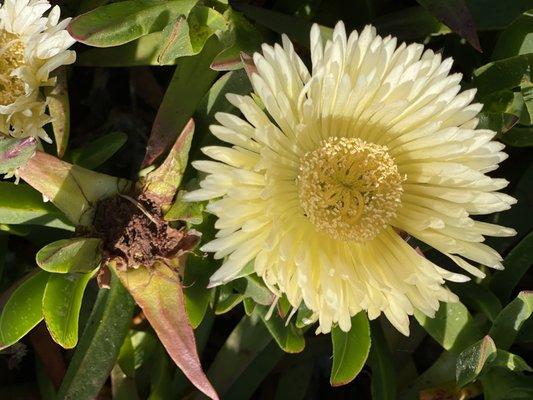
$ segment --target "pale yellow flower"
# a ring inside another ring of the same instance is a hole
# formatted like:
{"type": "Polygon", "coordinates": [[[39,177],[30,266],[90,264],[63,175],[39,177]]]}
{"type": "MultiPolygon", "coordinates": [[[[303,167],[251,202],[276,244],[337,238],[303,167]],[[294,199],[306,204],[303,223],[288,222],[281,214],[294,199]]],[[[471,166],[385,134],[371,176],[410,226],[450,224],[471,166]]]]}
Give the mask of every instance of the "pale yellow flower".
{"type": "Polygon", "coordinates": [[[469,277],[442,269],[417,253],[401,236],[403,231],[430,245],[450,258],[460,267],[477,277],[485,276],[474,264],[502,269],[502,257],[484,243],[484,236],[507,236],[516,234],[513,229],[476,221],[469,216],[507,210],[516,200],[499,192],[509,182],[487,176],[506,156],[500,143],[493,141],[494,131],[476,129],[481,104],[471,104],[476,90],[460,91],[461,74],[449,74],[453,62],[419,44],[397,45],[396,37],[379,37],[371,26],[347,36],[343,24],[338,23],[330,40],[324,41],[316,24],[311,31],[311,72],[307,69],[285,35],[282,46],[265,46],[253,58],[257,71],[251,80],[260,105],[250,96],[229,95],[227,99],[243,113],[244,119],[224,112],[215,116],[221,125],[211,126],[212,133],[233,147],[211,146],[202,151],[216,161],[197,161],[192,164],[207,175],[200,183],[201,188],[185,196],[190,202],[212,199],[207,210],[217,216],[218,237],[202,248],[226,260],[211,279],[211,286],[222,284],[237,276],[246,264],[253,260],[255,271],[278,297],[285,294],[294,309],[304,303],[319,323],[318,332],[329,332],[334,323],[347,332],[351,326],[350,317],[364,309],[371,320],[383,313],[400,332],[409,334],[409,317],[416,309],[431,317],[442,302],[455,302],[457,297],[444,286],[446,280],[464,283],[469,277]]]}
{"type": "Polygon", "coordinates": [[[40,91],[41,86],[51,86],[55,84],[55,79],[49,75],[60,66],[74,63],[76,56],[75,52],[68,49],[75,41],[65,29],[71,19],[60,20],[60,10],[58,6],[53,7],[46,17],[44,13],[52,6],[45,0],[5,0],[0,8],[0,126],[2,133],[18,137],[32,136],[41,138],[46,141],[51,141],[42,126],[50,121],[50,117],[45,114],[46,102],[40,91]]]}

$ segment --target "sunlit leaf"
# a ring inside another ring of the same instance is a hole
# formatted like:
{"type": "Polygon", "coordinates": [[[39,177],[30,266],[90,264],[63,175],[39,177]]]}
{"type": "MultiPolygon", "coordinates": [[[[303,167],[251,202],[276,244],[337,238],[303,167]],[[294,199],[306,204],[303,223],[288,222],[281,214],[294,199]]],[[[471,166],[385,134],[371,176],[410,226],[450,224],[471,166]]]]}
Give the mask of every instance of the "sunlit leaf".
{"type": "Polygon", "coordinates": [[[19,167],[25,165],[28,161],[35,153],[37,146],[37,142],[34,137],[22,138],[23,139],[8,137],[0,133],[0,174],[5,174],[13,172],[19,167]]]}
{"type": "Polygon", "coordinates": [[[48,329],[53,339],[64,348],[73,348],[78,343],[78,323],[80,310],[84,292],[87,285],[93,274],[89,273],[84,274],[72,273],[67,274],[51,274],[46,285],[42,302],[43,315],[48,329]]]}
{"type": "Polygon", "coordinates": [[[36,255],[36,261],[39,267],[49,272],[58,273],[68,273],[77,272],[86,273],[92,271],[99,265],[101,258],[101,247],[102,243],[101,239],[95,238],[74,238],[72,239],[66,239],[53,242],[42,248],[36,255]]]}
{"type": "Polygon", "coordinates": [[[344,332],[337,326],[332,329],[331,335],[333,347],[333,364],[330,377],[330,382],[332,386],[339,386],[344,385],[352,381],[359,373],[362,369],[368,357],[371,345],[370,328],[367,316],[365,312],[360,312],[352,318],[352,325],[349,332],[344,332]]]}
{"type": "Polygon", "coordinates": [[[463,386],[475,380],[480,373],[487,362],[496,357],[496,347],[493,340],[490,336],[485,336],[484,338],[470,346],[461,352],[457,358],[456,375],[457,385],[463,386]]]}
{"type": "Polygon", "coordinates": [[[415,311],[415,316],[420,325],[445,349],[455,354],[459,354],[463,350],[470,345],[481,339],[483,336],[466,307],[461,302],[455,303],[441,303],[439,309],[434,318],[430,318],[424,315],[420,311],[415,311]]]}
{"type": "Polygon", "coordinates": [[[159,0],[129,0],[102,6],[75,18],[69,25],[69,32],[76,40],[88,45],[98,47],[108,47],[120,45],[136,39],[149,33],[162,30],[165,26],[180,15],[187,15],[198,0],[173,0],[169,1],[159,0]]]}
{"type": "Polygon", "coordinates": [[[56,74],[57,78],[56,85],[49,87],[45,87],[45,93],[48,103],[48,108],[52,121],[52,126],[58,157],[62,158],[67,148],[70,132],[70,105],[68,92],[67,71],[65,67],[61,67],[56,74]]]}
{"type": "Polygon", "coordinates": [[[533,292],[523,291],[510,303],[503,309],[494,322],[489,334],[493,339],[499,349],[506,350],[512,345],[523,323],[530,317],[533,312],[533,292]]]}
{"type": "Polygon", "coordinates": [[[40,322],[43,318],[42,307],[41,307],[44,291],[50,274],[44,271],[40,271],[30,275],[14,290],[5,304],[1,312],[0,319],[0,349],[10,346],[18,341],[40,322]]]}

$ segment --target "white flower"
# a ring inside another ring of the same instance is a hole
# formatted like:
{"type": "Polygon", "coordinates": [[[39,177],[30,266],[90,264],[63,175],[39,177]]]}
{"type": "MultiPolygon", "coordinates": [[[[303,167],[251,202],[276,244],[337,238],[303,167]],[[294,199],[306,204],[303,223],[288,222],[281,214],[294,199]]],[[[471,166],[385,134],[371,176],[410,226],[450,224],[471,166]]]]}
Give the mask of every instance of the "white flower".
{"type": "Polygon", "coordinates": [[[509,182],[487,176],[506,156],[501,143],[490,141],[496,133],[476,128],[481,104],[471,104],[476,90],[460,91],[461,74],[449,74],[453,62],[419,44],[397,45],[396,38],[377,36],[374,28],[368,25],[360,34],[353,32],[347,37],[343,23],[338,23],[331,39],[324,42],[316,24],[311,31],[311,73],[306,67],[287,38],[283,36],[283,46],[262,45],[262,53],[253,57],[257,72],[252,77],[253,88],[262,105],[249,96],[228,95],[228,100],[242,111],[245,119],[224,112],[215,116],[221,125],[211,127],[212,134],[233,147],[210,146],[202,151],[216,161],[195,161],[195,168],[208,174],[200,184],[201,188],[187,195],[189,201],[216,199],[209,203],[208,210],[217,216],[217,238],[202,248],[226,260],[210,280],[213,287],[235,278],[247,263],[254,260],[255,271],[278,297],[284,294],[295,309],[303,302],[319,322],[318,332],[329,332],[335,322],[344,332],[351,328],[350,317],[364,309],[372,320],[383,313],[400,332],[409,335],[409,316],[417,309],[431,317],[439,307],[439,302],[455,302],[457,297],[444,286],[445,280],[464,282],[469,277],[448,271],[430,262],[404,241],[401,234],[405,232],[430,245],[452,259],[457,265],[477,277],[485,276],[472,262],[501,270],[502,257],[483,242],[485,236],[515,235],[515,230],[473,220],[470,215],[485,214],[508,209],[516,200],[499,192],[509,182]]]}
{"type": "Polygon", "coordinates": [[[42,127],[51,120],[45,113],[46,103],[40,91],[41,86],[53,86],[56,80],[49,75],[58,67],[73,63],[76,57],[75,52],[67,50],[75,41],[65,29],[71,19],[59,21],[60,11],[58,5],[51,9],[47,16],[42,15],[51,7],[47,0],[6,0],[0,8],[0,127],[3,133],[18,137],[35,136],[47,141],[51,141],[42,127]]]}

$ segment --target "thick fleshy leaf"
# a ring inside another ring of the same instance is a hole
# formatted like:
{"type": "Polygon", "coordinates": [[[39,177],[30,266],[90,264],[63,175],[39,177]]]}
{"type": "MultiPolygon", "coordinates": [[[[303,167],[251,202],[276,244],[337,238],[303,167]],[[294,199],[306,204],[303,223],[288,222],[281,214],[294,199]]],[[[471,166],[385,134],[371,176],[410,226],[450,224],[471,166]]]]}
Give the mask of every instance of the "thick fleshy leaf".
{"type": "Polygon", "coordinates": [[[53,339],[64,348],[71,348],[75,347],[78,341],[78,324],[81,305],[86,286],[93,275],[92,273],[81,274],[77,273],[70,273],[68,274],[51,274],[48,280],[43,297],[42,304],[44,319],[48,329],[53,339]]]}
{"type": "MultiPolygon", "coordinates": [[[[253,364],[272,341],[272,336],[261,321],[261,319],[257,313],[253,313],[251,317],[244,316],[231,333],[222,347],[217,354],[207,373],[208,376],[222,398],[228,399],[228,392],[239,378],[248,371],[250,371],[253,364]]],[[[275,347],[270,352],[270,354],[284,354],[273,342],[275,347]]]]}
{"type": "Polygon", "coordinates": [[[117,271],[119,277],[144,313],[171,357],[178,366],[197,388],[213,399],[218,399],[217,394],[209,382],[202,369],[197,352],[194,334],[186,313],[184,305],[183,293],[179,276],[163,263],[157,263],[152,271],[140,266],[137,270],[117,271]],[[167,310],[174,310],[169,314],[167,310]]]}
{"type": "Polygon", "coordinates": [[[518,18],[500,34],[493,51],[492,58],[494,60],[502,59],[524,54],[533,53],[533,10],[525,13],[518,18]]]}
{"type": "MultiPolygon", "coordinates": [[[[91,48],[78,54],[76,65],[83,66],[116,67],[125,67],[149,65],[161,65],[158,60],[158,56],[162,41],[163,32],[154,32],[122,45],[110,48],[91,48]]],[[[175,59],[169,62],[169,65],[177,64],[175,59]]]]}
{"type": "Polygon", "coordinates": [[[528,376],[510,371],[504,368],[494,368],[489,371],[481,378],[483,386],[483,396],[485,400],[528,400],[533,398],[533,379],[529,376],[528,376]]]}
{"type": "Polygon", "coordinates": [[[43,202],[42,195],[29,186],[24,184],[16,184],[9,182],[0,182],[0,191],[2,194],[0,197],[0,224],[17,224],[40,225],[69,230],[73,230],[74,228],[59,210],[53,204],[43,202]]]}
{"type": "Polygon", "coordinates": [[[23,167],[19,169],[20,177],[54,203],[73,223],[83,225],[91,225],[95,210],[94,205],[100,200],[123,191],[130,185],[129,181],[85,169],[60,160],[48,154],[38,151],[32,159],[23,167]]]}
{"type": "Polygon", "coordinates": [[[533,55],[525,55],[521,56],[517,56],[489,63],[475,70],[473,74],[474,76],[473,84],[478,89],[477,94],[478,98],[482,99],[486,96],[490,94],[501,90],[514,88],[520,85],[525,74],[529,74],[529,68],[531,63],[533,63],[533,55]]]}
{"type": "Polygon", "coordinates": [[[173,0],[169,1],[159,0],[129,0],[115,3],[99,7],[89,12],[76,17],[70,24],[68,29],[70,34],[78,41],[91,46],[100,47],[108,47],[120,45],[136,39],[144,35],[161,30],[169,23],[180,15],[187,15],[198,0],[173,0]]]}
{"type": "Polygon", "coordinates": [[[225,49],[219,53],[211,64],[211,68],[218,71],[224,71],[238,69],[242,67],[240,56],[240,52],[252,53],[259,50],[262,42],[262,36],[250,22],[239,13],[229,9],[223,14],[229,26],[228,29],[221,34],[221,40],[224,44],[225,49]]]}
{"type": "Polygon", "coordinates": [[[370,352],[368,359],[372,372],[372,382],[371,387],[373,400],[394,400],[397,398],[396,393],[396,375],[392,355],[382,329],[378,320],[375,320],[370,323],[371,329],[371,336],[372,342],[370,352]]]}
{"type": "Polygon", "coordinates": [[[477,34],[475,24],[472,17],[465,0],[417,0],[420,4],[439,20],[443,22],[455,32],[466,39],[476,50],[481,51],[481,48],[477,34]]]}
{"type": "Polygon", "coordinates": [[[124,132],[113,132],[99,137],[82,148],[73,150],[71,154],[71,161],[75,164],[88,169],[95,169],[113,156],[126,142],[128,137],[124,132]]]}
{"type": "Polygon", "coordinates": [[[499,349],[506,350],[512,345],[523,323],[530,317],[533,312],[533,292],[529,291],[523,291],[510,303],[504,308],[498,316],[489,332],[489,334],[493,339],[499,349]]]}
{"type": "Polygon", "coordinates": [[[337,326],[332,329],[331,336],[333,348],[333,364],[330,377],[330,382],[332,386],[339,386],[344,385],[352,381],[359,373],[362,369],[368,357],[371,345],[370,328],[368,319],[365,312],[360,312],[351,319],[352,326],[349,332],[344,332],[337,326]]]}
{"type": "Polygon", "coordinates": [[[187,18],[183,16],[170,24],[163,30],[163,34],[158,61],[162,65],[167,65],[177,58],[187,56],[195,55],[200,52],[208,39],[218,31],[226,29],[226,22],[223,16],[215,10],[211,8],[202,6],[197,6],[192,10],[187,18]]]}
{"type": "Polygon", "coordinates": [[[490,321],[494,321],[502,309],[502,304],[496,295],[490,290],[487,287],[475,282],[467,282],[463,283],[453,283],[449,284],[450,289],[459,296],[462,302],[469,308],[484,313],[490,321]]]}
{"type": "Polygon", "coordinates": [[[490,283],[491,290],[504,302],[508,300],[512,292],[523,276],[531,266],[531,261],[533,258],[533,232],[530,232],[525,238],[508,253],[503,262],[505,269],[501,271],[497,271],[492,277],[490,283]]]}
{"type": "Polygon", "coordinates": [[[456,381],[459,386],[463,386],[475,380],[480,373],[487,362],[489,362],[496,357],[496,345],[490,336],[485,336],[484,338],[470,346],[461,352],[457,358],[456,375],[456,381]]]}
{"type": "Polygon", "coordinates": [[[101,239],[95,238],[73,238],[60,240],[49,244],[42,248],[36,255],[36,261],[40,268],[49,272],[58,273],[71,273],[75,272],[82,273],[86,273],[95,269],[99,264],[101,260],[101,247],[102,243],[101,239]]]}
{"type": "Polygon", "coordinates": [[[8,137],[0,133],[0,174],[6,174],[14,171],[21,166],[25,165],[35,153],[37,146],[37,142],[34,137],[23,138],[23,139],[8,137]]]}
{"type": "Polygon", "coordinates": [[[415,316],[420,325],[445,349],[454,354],[458,354],[467,347],[480,340],[483,336],[466,307],[461,302],[455,303],[441,303],[439,309],[434,318],[430,318],[415,310],[415,316]]]}
{"type": "Polygon", "coordinates": [[[142,165],[146,167],[150,165],[166,151],[175,141],[178,134],[184,129],[202,98],[209,89],[217,73],[209,68],[214,57],[220,50],[221,46],[217,38],[213,37],[208,40],[203,49],[198,55],[180,59],[156,116],[148,142],[146,154],[142,165]]]}
{"type": "Polygon", "coordinates": [[[498,349],[496,352],[496,357],[489,363],[490,367],[503,367],[508,369],[512,371],[523,372],[521,371],[533,372],[533,370],[526,362],[523,358],[515,354],[502,350],[498,349]]]}
{"type": "Polygon", "coordinates": [[[288,353],[298,353],[304,350],[305,346],[305,340],[302,329],[298,328],[291,323],[286,324],[286,322],[274,311],[271,316],[268,317],[269,307],[256,304],[254,309],[254,313],[257,313],[260,317],[270,333],[281,349],[288,353]]]}
{"type": "Polygon", "coordinates": [[[50,274],[44,271],[39,271],[28,276],[12,293],[2,309],[0,317],[0,349],[10,346],[18,341],[24,336],[42,320],[43,316],[41,304],[47,281],[50,274]]]}
{"type": "Polygon", "coordinates": [[[164,208],[170,205],[174,197],[181,182],[187,164],[189,152],[194,132],[194,122],[191,118],[183,129],[173,146],[164,162],[158,168],[147,175],[143,191],[160,199],[160,206],[164,208]]]}
{"type": "Polygon", "coordinates": [[[117,358],[120,348],[129,329],[134,307],[134,302],[113,272],[109,289],[100,290],[93,309],[70,363],[66,374],[58,393],[57,399],[66,400],[66,399],[91,400],[95,398],[107,379],[117,358]]]}
{"type": "Polygon", "coordinates": [[[514,127],[508,132],[501,136],[501,141],[506,144],[510,146],[517,147],[529,147],[533,146],[533,127],[514,127]]]}
{"type": "Polygon", "coordinates": [[[58,157],[63,158],[68,145],[70,130],[70,107],[68,91],[67,72],[66,67],[59,68],[56,74],[57,80],[55,86],[45,87],[45,93],[48,103],[48,108],[50,115],[52,118],[52,126],[58,157]]]}

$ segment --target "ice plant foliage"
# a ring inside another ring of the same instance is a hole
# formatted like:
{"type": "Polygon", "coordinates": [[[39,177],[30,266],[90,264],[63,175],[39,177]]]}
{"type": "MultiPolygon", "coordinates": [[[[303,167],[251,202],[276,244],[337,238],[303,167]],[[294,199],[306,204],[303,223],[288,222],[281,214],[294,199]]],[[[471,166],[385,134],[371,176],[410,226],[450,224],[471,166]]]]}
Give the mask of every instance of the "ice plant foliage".
{"type": "Polygon", "coordinates": [[[461,74],[449,74],[453,62],[418,44],[398,44],[394,37],[379,37],[371,26],[347,36],[344,25],[339,22],[330,40],[324,40],[316,24],[311,31],[311,72],[307,69],[287,38],[283,36],[283,45],[263,45],[262,52],[253,58],[257,71],[251,78],[255,94],[262,100],[258,103],[250,96],[229,95],[227,99],[241,111],[245,119],[224,112],[216,115],[220,124],[211,128],[213,134],[233,147],[211,146],[202,150],[215,161],[195,161],[194,167],[207,174],[199,189],[187,195],[189,201],[212,200],[207,209],[217,216],[217,238],[203,247],[217,258],[227,257],[222,266],[210,279],[213,286],[233,279],[253,259],[255,271],[278,297],[285,294],[295,309],[304,303],[319,323],[318,332],[328,333],[334,323],[347,332],[351,326],[350,317],[364,309],[372,320],[383,313],[400,332],[409,335],[409,316],[416,310],[433,317],[441,302],[453,302],[457,297],[444,286],[446,280],[462,282],[470,278],[443,269],[420,255],[402,237],[402,231],[434,247],[477,278],[485,276],[474,264],[501,269],[502,257],[483,242],[485,236],[507,236],[515,234],[513,229],[476,221],[469,216],[507,210],[516,200],[499,192],[509,182],[487,176],[506,156],[500,143],[491,140],[496,132],[476,128],[481,104],[471,104],[476,90],[460,91],[461,74]]]}
{"type": "Polygon", "coordinates": [[[48,142],[52,141],[42,127],[51,120],[46,113],[46,102],[40,91],[40,87],[54,85],[55,79],[50,75],[57,67],[73,63],[76,57],[75,52],[67,49],[75,42],[65,29],[71,19],[60,20],[60,10],[58,6],[53,7],[45,17],[44,15],[51,6],[46,0],[5,0],[0,8],[0,132],[17,137],[39,137],[48,142]]]}

